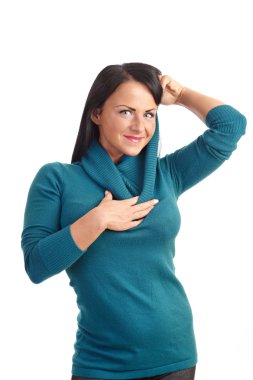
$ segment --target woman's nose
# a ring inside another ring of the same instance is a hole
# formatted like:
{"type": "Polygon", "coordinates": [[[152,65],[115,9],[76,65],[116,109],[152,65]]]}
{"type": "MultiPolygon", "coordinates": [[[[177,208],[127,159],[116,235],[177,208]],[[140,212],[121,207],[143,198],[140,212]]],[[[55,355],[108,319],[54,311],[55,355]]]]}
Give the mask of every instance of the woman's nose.
{"type": "Polygon", "coordinates": [[[145,120],[143,120],[143,117],[135,115],[134,121],[133,121],[132,125],[133,129],[140,131],[144,131],[145,129],[145,120]]]}

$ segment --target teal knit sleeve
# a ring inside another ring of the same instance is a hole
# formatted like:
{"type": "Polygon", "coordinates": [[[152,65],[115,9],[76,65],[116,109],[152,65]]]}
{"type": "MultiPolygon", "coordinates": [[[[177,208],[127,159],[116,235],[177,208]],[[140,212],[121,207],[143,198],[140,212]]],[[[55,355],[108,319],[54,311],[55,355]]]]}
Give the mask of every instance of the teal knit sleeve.
{"type": "Polygon", "coordinates": [[[21,245],[24,256],[25,269],[32,282],[39,283],[67,268],[83,255],[86,250],[81,250],[75,243],[72,237],[69,225],[61,229],[60,223],[61,205],[61,197],[63,184],[62,177],[62,164],[58,162],[55,162],[46,164],[40,168],[34,178],[29,190],[25,210],[24,217],[23,230],[21,236],[21,245]]]}
{"type": "Polygon", "coordinates": [[[162,163],[162,167],[165,167],[165,172],[169,171],[173,180],[175,190],[177,197],[216,170],[223,162],[229,158],[232,153],[237,147],[237,143],[241,137],[245,132],[247,122],[245,116],[230,105],[225,104],[214,107],[210,110],[206,116],[205,123],[208,128],[205,132],[194,141],[178,150],[161,158],[162,163]]]}

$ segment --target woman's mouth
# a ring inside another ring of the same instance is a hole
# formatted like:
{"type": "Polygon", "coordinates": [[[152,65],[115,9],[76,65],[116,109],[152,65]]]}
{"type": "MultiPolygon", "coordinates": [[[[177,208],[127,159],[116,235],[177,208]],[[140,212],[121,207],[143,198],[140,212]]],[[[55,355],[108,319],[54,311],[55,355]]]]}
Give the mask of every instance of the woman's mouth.
{"type": "Polygon", "coordinates": [[[142,141],[143,137],[129,136],[123,136],[125,137],[130,141],[133,143],[138,143],[142,141]]]}

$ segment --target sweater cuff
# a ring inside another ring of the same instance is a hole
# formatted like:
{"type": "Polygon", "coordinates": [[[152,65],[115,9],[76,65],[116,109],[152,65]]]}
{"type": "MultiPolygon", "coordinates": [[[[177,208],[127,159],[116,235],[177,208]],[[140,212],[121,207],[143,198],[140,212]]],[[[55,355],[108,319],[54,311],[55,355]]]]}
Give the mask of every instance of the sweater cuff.
{"type": "Polygon", "coordinates": [[[59,231],[51,235],[46,238],[40,240],[39,245],[39,253],[43,262],[45,266],[51,274],[55,274],[60,272],[70,266],[84,254],[88,249],[81,250],[76,244],[72,236],[70,229],[70,224],[59,231]]]}

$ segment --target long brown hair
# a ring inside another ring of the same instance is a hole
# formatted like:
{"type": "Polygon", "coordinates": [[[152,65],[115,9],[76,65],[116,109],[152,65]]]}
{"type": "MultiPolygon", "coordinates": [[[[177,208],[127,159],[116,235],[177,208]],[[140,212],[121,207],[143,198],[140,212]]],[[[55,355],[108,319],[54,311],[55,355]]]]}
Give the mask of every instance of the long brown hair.
{"type": "Polygon", "coordinates": [[[79,161],[86,152],[92,141],[99,138],[99,131],[97,125],[93,123],[90,116],[95,109],[102,107],[107,98],[113,93],[120,84],[129,80],[135,80],[144,83],[148,88],[152,94],[156,105],[160,104],[163,91],[158,75],[162,75],[160,70],[150,64],[138,63],[125,63],[121,65],[110,65],[105,67],[98,75],[92,85],[87,98],[84,108],[76,141],[72,156],[71,163],[79,161]]]}

